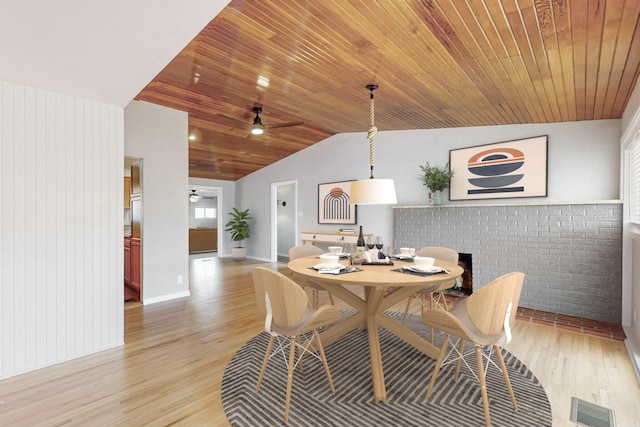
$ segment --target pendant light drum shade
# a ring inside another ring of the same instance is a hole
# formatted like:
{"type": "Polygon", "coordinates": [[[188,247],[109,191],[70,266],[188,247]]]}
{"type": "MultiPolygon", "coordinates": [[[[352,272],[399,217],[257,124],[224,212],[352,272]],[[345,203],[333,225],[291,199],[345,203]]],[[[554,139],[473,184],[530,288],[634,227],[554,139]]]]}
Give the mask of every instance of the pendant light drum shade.
{"type": "Polygon", "coordinates": [[[351,183],[350,198],[350,203],[360,205],[374,205],[397,204],[397,200],[394,183],[393,179],[373,179],[359,180],[351,183]]]}

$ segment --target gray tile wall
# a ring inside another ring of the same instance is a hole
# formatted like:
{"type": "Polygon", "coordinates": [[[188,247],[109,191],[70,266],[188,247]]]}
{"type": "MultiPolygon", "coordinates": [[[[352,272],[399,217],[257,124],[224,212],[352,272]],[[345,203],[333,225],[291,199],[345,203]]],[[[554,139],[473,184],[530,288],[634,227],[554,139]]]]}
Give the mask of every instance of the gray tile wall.
{"type": "Polygon", "coordinates": [[[503,274],[513,271],[522,271],[526,275],[520,306],[535,309],[621,324],[622,229],[622,204],[610,203],[548,205],[405,207],[394,207],[395,225],[395,247],[444,246],[472,254],[474,290],[503,274]]]}

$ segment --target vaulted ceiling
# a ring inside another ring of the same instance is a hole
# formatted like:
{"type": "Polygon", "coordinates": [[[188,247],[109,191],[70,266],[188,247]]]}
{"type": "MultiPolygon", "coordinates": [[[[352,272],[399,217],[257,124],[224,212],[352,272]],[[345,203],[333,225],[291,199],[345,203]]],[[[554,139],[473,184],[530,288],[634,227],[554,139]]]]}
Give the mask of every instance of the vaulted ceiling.
{"type": "Polygon", "coordinates": [[[369,94],[364,85],[375,82],[380,87],[375,93],[375,122],[378,130],[423,129],[620,118],[640,72],[640,0],[612,1],[582,0],[260,0],[233,0],[135,98],[189,112],[189,168],[191,177],[235,180],[339,132],[366,132],[369,126],[369,94]],[[262,123],[274,125],[303,121],[304,125],[270,128],[262,136],[247,137],[256,104],[262,107],[262,123]]]}

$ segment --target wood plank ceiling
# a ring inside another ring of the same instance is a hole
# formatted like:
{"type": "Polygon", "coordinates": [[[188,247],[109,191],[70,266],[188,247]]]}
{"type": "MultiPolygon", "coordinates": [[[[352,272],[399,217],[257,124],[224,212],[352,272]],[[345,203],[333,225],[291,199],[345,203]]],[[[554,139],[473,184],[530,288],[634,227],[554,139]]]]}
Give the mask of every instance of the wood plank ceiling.
{"type": "Polygon", "coordinates": [[[299,0],[234,0],[135,98],[188,112],[191,139],[189,147],[190,177],[235,180],[324,139],[340,132],[366,132],[369,124],[367,83],[377,83],[375,120],[378,130],[422,129],[620,118],[640,72],[640,0],[299,0]],[[255,104],[263,107],[262,123],[275,125],[303,120],[303,125],[268,129],[264,135],[247,138],[255,104]]]}

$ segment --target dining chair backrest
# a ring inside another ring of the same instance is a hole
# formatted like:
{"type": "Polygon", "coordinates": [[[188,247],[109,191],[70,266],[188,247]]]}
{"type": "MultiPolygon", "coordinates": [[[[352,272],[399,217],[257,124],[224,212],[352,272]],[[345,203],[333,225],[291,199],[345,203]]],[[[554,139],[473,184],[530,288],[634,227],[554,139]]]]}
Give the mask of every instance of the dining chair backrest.
{"type": "Polygon", "coordinates": [[[424,247],[416,251],[416,256],[426,257],[430,257],[447,262],[457,265],[459,259],[459,255],[457,251],[453,249],[445,247],[437,247],[434,246],[430,247],[424,247]]]}
{"type": "Polygon", "coordinates": [[[324,253],[322,249],[317,246],[313,245],[301,245],[295,246],[290,248],[288,252],[289,257],[289,261],[299,258],[309,256],[318,256],[324,253]]]}
{"type": "Polygon", "coordinates": [[[505,332],[505,315],[510,308],[510,315],[508,323],[512,324],[515,318],[523,285],[525,274],[520,272],[512,272],[504,275],[475,291],[467,298],[466,305],[466,310],[470,321],[480,332],[487,336],[493,336],[501,334],[505,332]]]}
{"type": "Polygon", "coordinates": [[[267,307],[264,294],[268,294],[272,317],[273,322],[282,328],[288,328],[297,324],[300,320],[308,307],[308,298],[306,292],[293,281],[279,272],[263,267],[255,267],[253,270],[253,278],[259,314],[262,316],[267,316],[267,307]]]}

